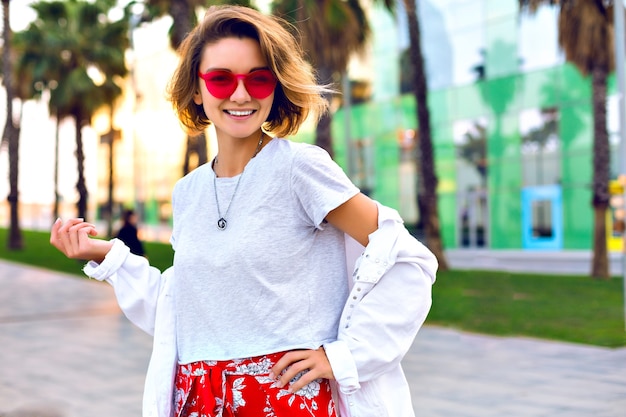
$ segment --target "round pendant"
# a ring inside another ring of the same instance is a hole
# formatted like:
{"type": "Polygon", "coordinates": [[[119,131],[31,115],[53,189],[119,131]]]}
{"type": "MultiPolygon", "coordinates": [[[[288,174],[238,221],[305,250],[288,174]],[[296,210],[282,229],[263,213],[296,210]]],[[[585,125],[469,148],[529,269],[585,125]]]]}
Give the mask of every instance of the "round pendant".
{"type": "Polygon", "coordinates": [[[223,230],[226,229],[227,225],[227,221],[223,218],[220,218],[217,222],[217,226],[219,230],[223,230]]]}

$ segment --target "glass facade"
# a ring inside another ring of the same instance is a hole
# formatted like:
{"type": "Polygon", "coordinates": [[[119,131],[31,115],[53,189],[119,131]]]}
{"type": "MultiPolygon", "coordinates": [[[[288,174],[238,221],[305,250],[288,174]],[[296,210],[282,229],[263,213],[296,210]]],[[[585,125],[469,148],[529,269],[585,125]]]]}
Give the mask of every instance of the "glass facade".
{"type": "MultiPolygon", "coordinates": [[[[525,233],[533,240],[550,239],[545,249],[589,249],[592,241],[593,216],[590,185],[592,177],[593,123],[590,80],[565,60],[557,42],[557,11],[549,6],[542,7],[533,15],[519,11],[517,0],[418,0],[424,57],[429,87],[429,104],[436,169],[438,177],[439,212],[445,248],[521,249],[525,247],[525,233]],[[523,219],[528,219],[529,229],[524,228],[523,219]]],[[[409,223],[417,219],[415,205],[406,202],[415,198],[415,184],[408,181],[410,151],[406,141],[407,131],[419,139],[414,98],[407,88],[406,67],[401,66],[395,82],[393,73],[385,72],[385,83],[373,79],[374,100],[353,107],[349,117],[352,137],[369,138],[371,164],[368,175],[376,179],[371,185],[371,195],[384,203],[397,208],[409,223]]],[[[384,59],[388,60],[392,50],[400,63],[408,45],[404,10],[398,10],[398,32],[375,32],[374,49],[387,47],[384,59]]],[[[612,151],[611,174],[613,179],[617,177],[619,143],[615,81],[609,78],[608,123],[612,151]]],[[[334,118],[334,138],[340,164],[347,156],[344,131],[345,114],[340,110],[334,118]]],[[[380,62],[373,53],[371,65],[377,70],[380,62]]],[[[372,18],[387,14],[382,10],[375,10],[372,18]]]]}

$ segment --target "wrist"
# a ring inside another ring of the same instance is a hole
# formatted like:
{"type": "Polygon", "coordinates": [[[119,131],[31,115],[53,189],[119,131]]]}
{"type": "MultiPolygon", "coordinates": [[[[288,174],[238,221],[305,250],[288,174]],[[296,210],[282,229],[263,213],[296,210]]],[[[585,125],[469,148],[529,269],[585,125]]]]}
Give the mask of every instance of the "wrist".
{"type": "Polygon", "coordinates": [[[109,241],[98,241],[97,245],[92,247],[91,256],[91,261],[83,268],[83,272],[90,277],[99,280],[103,280],[113,275],[122,265],[130,253],[129,249],[123,242],[118,239],[113,239],[109,241]]]}
{"type": "Polygon", "coordinates": [[[113,241],[98,240],[94,240],[94,245],[93,250],[89,258],[92,261],[101,264],[104,260],[106,256],[110,251],[113,246],[113,241]]]}

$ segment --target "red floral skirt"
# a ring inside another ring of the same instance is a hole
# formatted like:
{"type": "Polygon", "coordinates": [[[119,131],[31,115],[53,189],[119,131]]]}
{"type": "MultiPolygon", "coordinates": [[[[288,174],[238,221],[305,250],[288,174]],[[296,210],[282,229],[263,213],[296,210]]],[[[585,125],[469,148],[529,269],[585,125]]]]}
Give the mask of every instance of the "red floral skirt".
{"type": "MultiPolygon", "coordinates": [[[[275,380],[269,377],[269,373],[274,364],[283,356],[284,352],[250,358],[226,361],[204,361],[178,366],[175,384],[174,409],[176,417],[327,417],[336,416],[329,381],[325,379],[319,379],[310,383],[295,393],[287,391],[288,386],[281,388],[276,387],[275,380]]],[[[301,376],[297,375],[294,380],[301,376]]]]}

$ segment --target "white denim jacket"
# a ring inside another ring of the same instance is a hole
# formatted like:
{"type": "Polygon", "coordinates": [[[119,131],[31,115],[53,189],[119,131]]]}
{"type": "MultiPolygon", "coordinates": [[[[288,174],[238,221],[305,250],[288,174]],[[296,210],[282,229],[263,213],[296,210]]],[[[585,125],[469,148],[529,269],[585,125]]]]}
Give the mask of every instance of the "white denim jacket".
{"type": "MultiPolygon", "coordinates": [[[[431,305],[431,287],[434,282],[438,265],[435,257],[427,248],[409,234],[396,210],[379,204],[378,229],[369,236],[369,245],[365,248],[346,235],[346,254],[352,275],[350,294],[341,317],[337,341],[323,345],[335,376],[333,386],[338,412],[340,417],[414,417],[408,384],[400,364],[425,320],[431,305]]],[[[173,387],[177,364],[174,305],[170,280],[174,272],[173,266],[162,273],[150,265],[144,257],[133,255],[121,241],[114,239],[114,245],[101,264],[89,262],[83,270],[91,278],[108,281],[113,287],[120,307],[130,321],[153,337],[153,349],[145,381],[143,405],[143,417],[173,417],[173,387]]]]}

